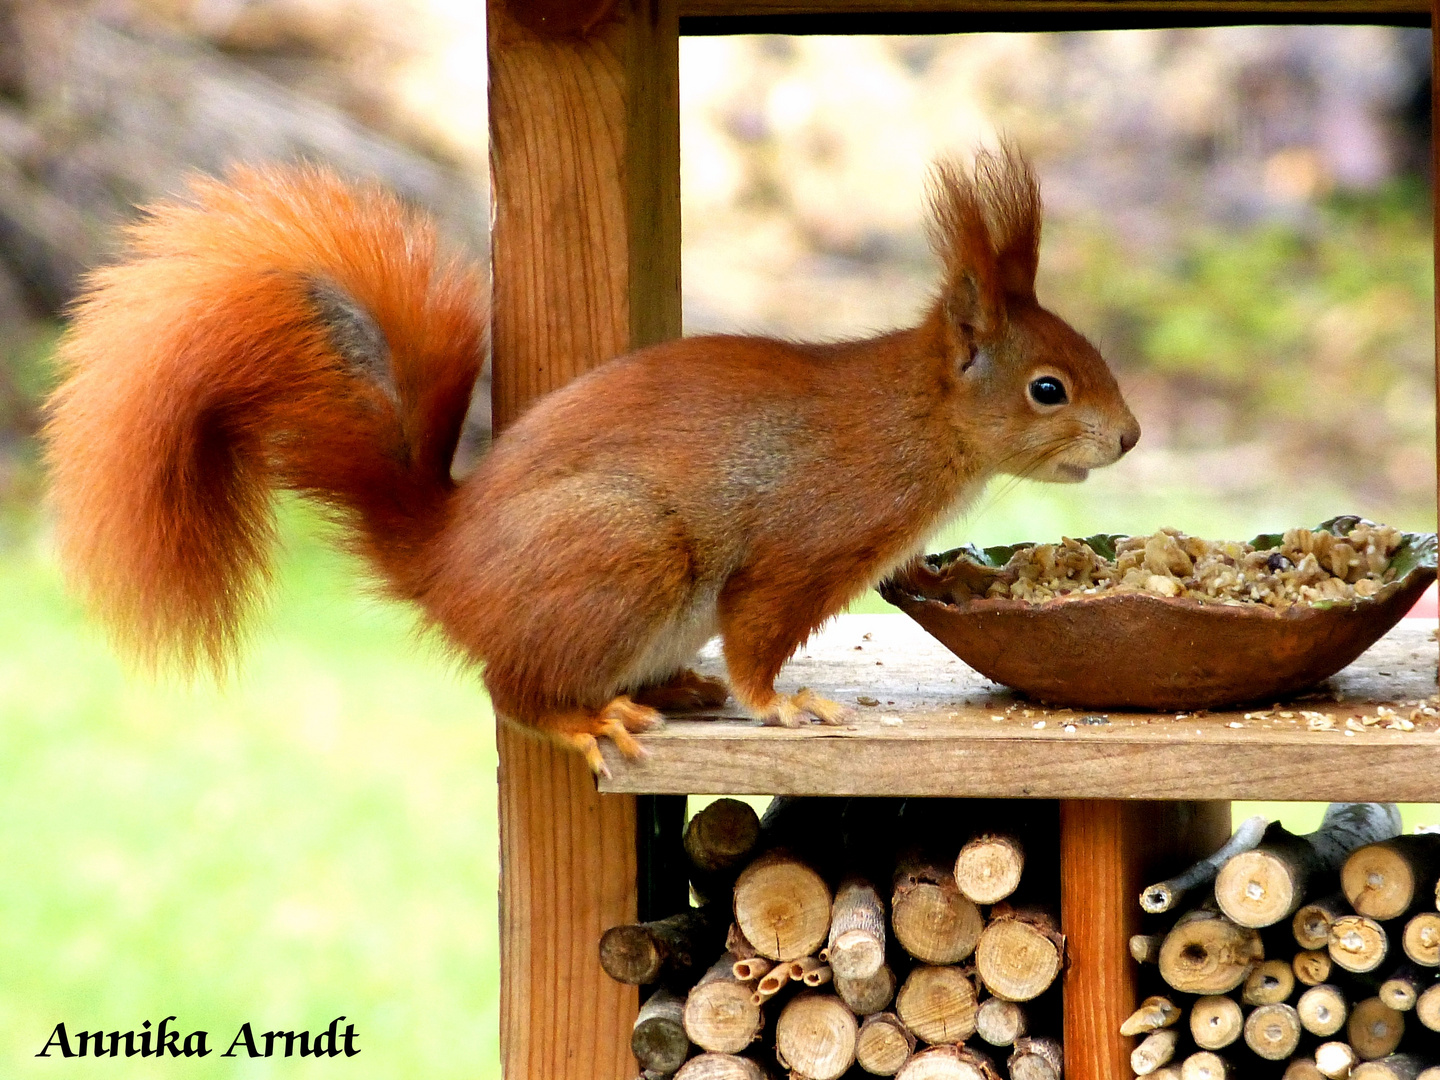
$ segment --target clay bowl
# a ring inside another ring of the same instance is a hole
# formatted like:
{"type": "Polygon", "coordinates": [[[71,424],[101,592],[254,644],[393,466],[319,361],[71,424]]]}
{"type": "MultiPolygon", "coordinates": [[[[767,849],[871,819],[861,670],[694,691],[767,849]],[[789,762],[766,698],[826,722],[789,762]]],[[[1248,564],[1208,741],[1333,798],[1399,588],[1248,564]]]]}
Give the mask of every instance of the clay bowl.
{"type": "MultiPolygon", "coordinates": [[[[881,586],[886,599],[902,609],[966,663],[985,676],[1048,704],[1085,709],[1129,708],[1158,711],[1187,711],[1274,700],[1308,689],[1351,663],[1401,619],[1436,576],[1436,537],[1432,534],[1409,534],[1392,562],[1398,576],[1370,599],[1274,609],[1261,604],[1236,606],[1136,593],[1088,596],[1037,603],[1008,599],[958,599],[941,585],[959,559],[993,569],[1002,565],[1019,546],[986,549],[964,548],[926,558],[929,574],[900,575],[881,586]]],[[[1272,534],[1251,541],[1258,548],[1278,547],[1282,538],[1272,534]]],[[[1117,537],[1093,537],[1091,547],[1109,542],[1112,551],[1117,537]]]]}

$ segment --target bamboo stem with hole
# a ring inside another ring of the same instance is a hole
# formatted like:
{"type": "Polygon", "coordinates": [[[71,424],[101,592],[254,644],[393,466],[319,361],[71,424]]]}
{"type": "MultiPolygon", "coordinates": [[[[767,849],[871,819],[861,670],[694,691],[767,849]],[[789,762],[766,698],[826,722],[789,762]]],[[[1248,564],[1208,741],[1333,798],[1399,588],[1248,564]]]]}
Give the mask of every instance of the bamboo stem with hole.
{"type": "Polygon", "coordinates": [[[1348,1017],[1348,1004],[1342,989],[1332,984],[1320,984],[1307,990],[1297,1001],[1296,1008],[1301,1023],[1305,1030],[1319,1037],[1328,1037],[1340,1031],[1348,1017]]]}
{"type": "Polygon", "coordinates": [[[1235,1043],[1242,1034],[1244,1022],[1242,1010],[1237,1002],[1227,996],[1214,995],[1198,998],[1190,1008],[1189,1027],[1193,1041],[1203,1050],[1218,1051],[1235,1043]]]}
{"type": "Polygon", "coordinates": [[[1404,1014],[1397,1012],[1386,1005],[1377,997],[1372,997],[1355,1004],[1351,1010],[1346,1029],[1349,1043],[1361,1060],[1374,1060],[1395,1052],[1403,1035],[1405,1026],[1404,1014]]]}

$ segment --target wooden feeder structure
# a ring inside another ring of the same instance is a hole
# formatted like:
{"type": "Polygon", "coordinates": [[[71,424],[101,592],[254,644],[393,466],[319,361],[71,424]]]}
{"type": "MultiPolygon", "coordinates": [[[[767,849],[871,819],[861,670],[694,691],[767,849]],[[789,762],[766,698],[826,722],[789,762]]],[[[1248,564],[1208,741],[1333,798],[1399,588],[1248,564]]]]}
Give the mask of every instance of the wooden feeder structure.
{"type": "MultiPolygon", "coordinates": [[[[597,786],[582,759],[502,724],[499,735],[502,955],[501,1046],[507,1080],[633,1080],[637,1069],[628,1047],[638,991],[611,981],[598,965],[596,942],[608,927],[671,913],[687,903],[678,850],[687,793],[977,796],[1060,799],[1061,919],[1072,957],[1063,982],[1065,1074],[1075,1080],[1127,1077],[1134,1041],[1117,1033],[1137,1001],[1128,941],[1140,918],[1137,896],[1157,864],[1213,851],[1230,831],[1228,799],[1433,801],[1440,793],[1440,733],[1377,731],[1353,738],[1325,737],[1288,723],[1243,723],[1236,713],[1114,717],[1107,727],[1075,732],[1071,724],[994,716],[977,678],[967,686],[960,664],[903,619],[865,626],[843,620],[782,676],[861,692],[883,704],[849,727],[780,731],[721,721],[677,721],[645,740],[652,757],[637,766],[608,754],[614,777],[597,786]]],[[[1425,0],[488,0],[489,106],[493,209],[493,402],[498,430],[532,401],[608,358],[681,334],[678,46],[681,33],[897,33],[1145,27],[1276,22],[1434,24],[1425,0]]],[[[1338,678],[1346,704],[1365,708],[1434,694],[1433,646],[1403,626],[1338,678]]]]}

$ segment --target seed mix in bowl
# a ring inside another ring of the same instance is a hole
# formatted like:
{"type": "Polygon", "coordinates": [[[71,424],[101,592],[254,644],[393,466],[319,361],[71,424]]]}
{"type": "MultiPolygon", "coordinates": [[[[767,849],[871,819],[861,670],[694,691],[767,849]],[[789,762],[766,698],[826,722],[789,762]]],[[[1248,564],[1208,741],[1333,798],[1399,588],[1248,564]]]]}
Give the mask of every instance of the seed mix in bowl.
{"type": "Polygon", "coordinates": [[[1013,549],[988,549],[984,554],[990,557],[1012,551],[983,595],[1038,602],[1103,594],[1143,593],[1230,605],[1263,604],[1276,609],[1298,604],[1344,603],[1373,596],[1397,577],[1396,557],[1410,538],[1398,529],[1350,517],[1334,519],[1315,529],[1296,528],[1248,542],[1204,540],[1167,527],[1147,537],[1096,536],[1083,540],[1064,538],[1060,543],[1026,545],[1013,549]]]}

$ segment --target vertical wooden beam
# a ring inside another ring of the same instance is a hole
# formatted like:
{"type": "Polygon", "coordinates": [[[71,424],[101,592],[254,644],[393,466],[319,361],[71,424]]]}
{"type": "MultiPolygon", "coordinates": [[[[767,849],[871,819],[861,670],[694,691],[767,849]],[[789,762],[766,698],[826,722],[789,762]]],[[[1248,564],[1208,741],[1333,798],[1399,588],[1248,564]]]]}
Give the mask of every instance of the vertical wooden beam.
{"type": "Polygon", "coordinates": [[[1135,1041],[1119,1035],[1119,1025],[1137,1004],[1137,972],[1128,950],[1128,938],[1139,930],[1141,912],[1138,901],[1140,890],[1153,879],[1216,849],[1230,834],[1229,802],[1130,802],[1114,800],[1065,800],[1060,807],[1060,864],[1062,928],[1066,935],[1069,960],[1063,986],[1065,1075],[1082,1080],[1130,1076],[1129,1054],[1135,1041]]]}
{"type": "MultiPolygon", "coordinates": [[[[675,0],[490,0],[488,14],[493,232],[493,403],[497,431],[514,420],[531,401],[611,357],[679,333],[678,16],[675,0]]],[[[627,1043],[637,1005],[635,989],[612,983],[598,967],[597,944],[603,930],[637,915],[635,798],[599,794],[582,760],[502,724],[499,732],[502,948],[501,1035],[504,1075],[511,1080],[628,1080],[636,1071],[627,1043]]]]}

